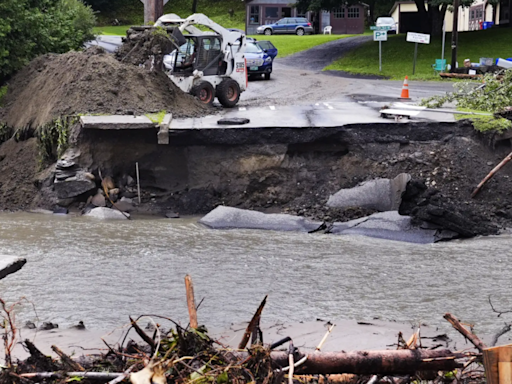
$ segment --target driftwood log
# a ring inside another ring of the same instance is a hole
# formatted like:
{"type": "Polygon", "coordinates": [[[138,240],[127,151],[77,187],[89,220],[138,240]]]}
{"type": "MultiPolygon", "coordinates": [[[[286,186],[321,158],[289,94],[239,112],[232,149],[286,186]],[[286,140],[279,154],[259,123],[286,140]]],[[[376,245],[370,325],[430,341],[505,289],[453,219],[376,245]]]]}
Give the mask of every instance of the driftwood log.
{"type": "Polygon", "coordinates": [[[443,317],[458,331],[467,339],[481,352],[487,347],[477,336],[468,330],[450,313],[446,313],[443,317]]]}
{"type": "MultiPolygon", "coordinates": [[[[295,368],[295,374],[339,374],[343,373],[362,374],[403,374],[414,373],[418,371],[449,371],[463,366],[454,359],[466,356],[462,354],[455,354],[448,350],[385,350],[381,351],[326,352],[319,352],[311,353],[304,364],[295,368]]],[[[276,366],[287,367],[289,358],[287,352],[273,352],[271,356],[273,362],[276,366]]]]}

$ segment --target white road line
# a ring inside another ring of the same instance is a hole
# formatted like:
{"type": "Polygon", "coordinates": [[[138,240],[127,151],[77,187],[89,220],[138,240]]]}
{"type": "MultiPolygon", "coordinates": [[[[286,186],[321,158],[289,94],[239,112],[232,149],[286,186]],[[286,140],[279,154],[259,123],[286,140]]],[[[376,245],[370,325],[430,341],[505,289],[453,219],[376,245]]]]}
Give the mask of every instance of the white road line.
{"type": "Polygon", "coordinates": [[[275,110],[276,109],[275,106],[269,106],[270,110],[275,110]]]}
{"type": "Polygon", "coordinates": [[[327,106],[329,110],[330,108],[331,110],[335,108],[334,107],[329,105],[327,106]]]}
{"type": "Polygon", "coordinates": [[[320,104],[319,103],[315,103],[315,106],[319,106],[320,104]]]}
{"type": "Polygon", "coordinates": [[[239,111],[246,111],[246,107],[239,107],[239,111]]]}

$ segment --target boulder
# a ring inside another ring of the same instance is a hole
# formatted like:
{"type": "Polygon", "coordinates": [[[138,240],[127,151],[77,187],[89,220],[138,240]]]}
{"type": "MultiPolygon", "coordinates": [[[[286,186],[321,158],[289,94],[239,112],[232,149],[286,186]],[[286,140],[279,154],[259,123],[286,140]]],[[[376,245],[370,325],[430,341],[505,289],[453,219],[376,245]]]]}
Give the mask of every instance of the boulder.
{"type": "Polygon", "coordinates": [[[53,211],[53,214],[60,214],[58,215],[64,214],[64,215],[68,214],[68,209],[65,207],[60,206],[56,206],[53,211]]]}
{"type": "Polygon", "coordinates": [[[93,205],[97,207],[105,207],[106,205],[106,201],[105,196],[102,195],[104,194],[98,193],[97,194],[93,196],[90,202],[93,205]]]}
{"type": "Polygon", "coordinates": [[[87,178],[84,171],[77,171],[74,177],[71,177],[64,180],[60,180],[56,179],[54,185],[55,190],[57,194],[58,199],[66,199],[78,196],[84,193],[89,192],[97,188],[95,182],[87,178]]]}
{"type": "Polygon", "coordinates": [[[180,217],[179,213],[171,211],[170,211],[165,214],[166,219],[167,218],[172,218],[170,219],[180,218],[180,217]]]}
{"type": "Polygon", "coordinates": [[[110,190],[115,188],[115,185],[113,180],[110,176],[106,176],[102,181],[102,187],[107,190],[110,190]]]}
{"type": "Polygon", "coordinates": [[[198,221],[202,224],[213,229],[261,229],[266,230],[289,231],[308,232],[316,229],[323,223],[319,222],[314,222],[304,218],[285,214],[267,214],[260,212],[235,208],[223,206],[219,206],[198,221]]]}
{"type": "Polygon", "coordinates": [[[115,206],[120,210],[124,212],[131,212],[134,208],[133,203],[126,201],[120,200],[115,203],[115,206]]]}
{"type": "Polygon", "coordinates": [[[326,206],[333,208],[338,208],[359,207],[378,210],[382,212],[398,210],[402,199],[402,195],[406,188],[407,184],[411,178],[409,174],[402,173],[393,179],[382,179],[380,178],[364,182],[353,188],[343,189],[330,196],[326,206]]]}
{"type": "Polygon", "coordinates": [[[83,215],[85,216],[92,217],[97,219],[106,220],[126,220],[129,215],[127,212],[124,216],[120,211],[114,209],[103,207],[99,207],[92,209],[83,215]]]}

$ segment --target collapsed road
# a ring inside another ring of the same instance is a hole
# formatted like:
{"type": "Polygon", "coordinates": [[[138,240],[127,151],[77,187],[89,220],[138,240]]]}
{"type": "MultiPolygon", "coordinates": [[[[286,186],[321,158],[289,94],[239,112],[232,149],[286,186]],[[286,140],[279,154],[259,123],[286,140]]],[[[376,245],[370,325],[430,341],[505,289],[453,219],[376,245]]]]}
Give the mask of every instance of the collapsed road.
{"type": "MultiPolygon", "coordinates": [[[[314,72],[300,72],[311,92],[302,92],[303,82],[293,81],[299,70],[277,66],[285,79],[259,83],[247,104],[258,103],[259,107],[241,106],[230,113],[238,117],[251,116],[248,126],[221,127],[215,123],[221,117],[180,91],[162,72],[154,72],[117,60],[96,46],[84,52],[38,58],[13,79],[0,116],[6,127],[23,131],[22,140],[9,140],[0,147],[3,169],[12,173],[0,187],[0,201],[4,209],[41,208],[81,210],[87,207],[102,207],[123,199],[125,210],[163,214],[174,211],[183,214],[204,214],[219,205],[294,214],[328,222],[356,219],[375,212],[364,207],[326,207],[328,197],[341,189],[355,187],[362,182],[378,178],[392,179],[403,173],[408,173],[415,186],[404,214],[415,216],[422,222],[455,232],[457,238],[496,233],[512,219],[512,207],[498,198],[511,188],[507,169],[492,179],[477,199],[470,199],[469,194],[491,167],[509,151],[510,141],[504,136],[477,133],[468,122],[426,117],[413,121],[397,124],[381,118],[378,111],[386,101],[395,99],[375,91],[369,98],[354,93],[355,83],[364,80],[335,77],[314,72]],[[147,123],[138,124],[96,126],[72,119],[58,120],[80,113],[139,115],[147,123]],[[42,145],[46,146],[46,169],[38,169],[36,158],[41,155],[42,145]],[[133,181],[140,175],[141,203],[136,208],[132,200],[138,193],[133,181]],[[169,112],[165,123],[141,115],[169,112]],[[42,132],[54,132],[56,142],[44,142],[42,132]],[[269,84],[267,99],[260,94],[264,84],[269,84]],[[55,77],[64,68],[68,71],[65,77],[55,77]],[[282,107],[267,104],[279,99],[282,107]],[[319,101],[320,95],[337,101],[319,101]],[[38,85],[46,83],[44,91],[38,85]],[[451,219],[440,220],[435,215],[451,219]]],[[[426,93],[437,93],[449,86],[441,84],[423,86],[426,93]]],[[[156,48],[150,44],[137,55],[138,62],[156,48]]],[[[388,93],[395,84],[379,81],[383,93],[388,93]]],[[[367,89],[374,89],[376,80],[365,80],[367,89]]]]}

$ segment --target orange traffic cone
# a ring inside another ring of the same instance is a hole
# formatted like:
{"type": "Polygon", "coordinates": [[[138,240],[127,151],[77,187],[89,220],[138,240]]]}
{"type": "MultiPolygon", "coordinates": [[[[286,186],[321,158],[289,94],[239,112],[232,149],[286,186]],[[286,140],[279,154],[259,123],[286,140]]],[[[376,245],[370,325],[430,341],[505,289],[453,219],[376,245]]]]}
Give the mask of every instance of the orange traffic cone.
{"type": "Polygon", "coordinates": [[[410,99],[409,93],[408,82],[408,76],[405,76],[405,77],[402,89],[400,98],[403,99],[410,99]]]}

